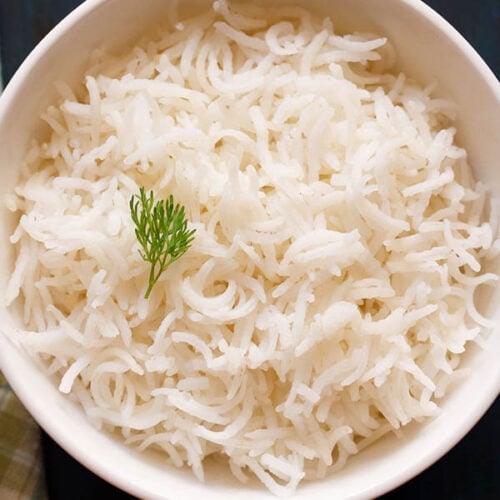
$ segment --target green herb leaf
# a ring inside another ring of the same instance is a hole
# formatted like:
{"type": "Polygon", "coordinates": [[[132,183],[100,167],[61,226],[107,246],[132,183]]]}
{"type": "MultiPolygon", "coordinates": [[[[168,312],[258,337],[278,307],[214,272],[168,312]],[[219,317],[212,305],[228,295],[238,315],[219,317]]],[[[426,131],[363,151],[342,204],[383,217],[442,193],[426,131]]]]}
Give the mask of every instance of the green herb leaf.
{"type": "Polygon", "coordinates": [[[132,219],[136,227],[135,234],[142,248],[140,254],[145,261],[150,263],[149,285],[145,294],[145,298],[149,297],[153,287],[167,267],[181,257],[190,247],[194,238],[195,230],[188,230],[184,207],[174,203],[172,194],[168,199],[155,202],[153,190],[146,194],[144,188],[140,188],[140,193],[131,197],[129,205],[132,219]]]}

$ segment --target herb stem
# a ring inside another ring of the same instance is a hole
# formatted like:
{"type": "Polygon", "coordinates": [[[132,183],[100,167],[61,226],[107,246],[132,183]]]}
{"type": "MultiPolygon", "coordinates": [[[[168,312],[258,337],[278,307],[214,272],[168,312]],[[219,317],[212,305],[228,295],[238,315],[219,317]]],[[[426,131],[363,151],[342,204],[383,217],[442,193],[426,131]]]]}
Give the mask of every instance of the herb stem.
{"type": "Polygon", "coordinates": [[[150,263],[149,283],[144,297],[148,299],[154,286],[162,274],[170,265],[181,257],[190,247],[194,238],[195,229],[188,230],[184,207],[174,203],[173,197],[155,202],[153,190],[147,194],[141,186],[139,194],[131,197],[129,205],[132,219],[135,225],[135,235],[142,248],[140,254],[143,260],[150,263]]]}

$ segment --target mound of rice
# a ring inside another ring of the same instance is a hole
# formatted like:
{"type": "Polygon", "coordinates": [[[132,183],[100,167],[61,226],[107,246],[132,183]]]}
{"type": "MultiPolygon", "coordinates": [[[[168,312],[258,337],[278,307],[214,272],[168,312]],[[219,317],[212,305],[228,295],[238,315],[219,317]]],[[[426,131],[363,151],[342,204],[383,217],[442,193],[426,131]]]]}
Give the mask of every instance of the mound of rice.
{"type": "Polygon", "coordinates": [[[475,288],[498,277],[482,271],[481,261],[497,252],[496,229],[485,221],[485,188],[473,181],[464,150],[454,145],[453,105],[403,76],[389,73],[395,55],[386,39],[372,34],[337,35],[330,19],[320,19],[296,7],[271,10],[217,0],[210,11],[175,24],[158,36],[141,42],[120,58],[98,53],[79,90],[58,83],[61,99],[42,116],[51,128],[50,139],[30,148],[16,194],[6,201],[21,217],[12,239],[18,257],[8,288],[8,302],[22,305],[26,330],[18,333],[22,344],[60,378],[59,390],[79,401],[94,425],[119,433],[140,451],[150,447],[164,451],[166,460],[178,467],[188,463],[199,480],[204,478],[203,459],[213,453],[227,456],[232,473],[244,483],[251,472],[278,496],[293,492],[301,480],[319,478],[342,467],[348,458],[385,434],[438,413],[437,402],[446,394],[449,384],[466,373],[459,368],[461,355],[471,341],[478,343],[491,324],[475,310],[475,288]],[[184,206],[196,238],[190,250],[164,273],[149,299],[144,299],[150,266],[141,259],[128,204],[141,187],[154,190],[158,199],[171,195],[184,206]]]}

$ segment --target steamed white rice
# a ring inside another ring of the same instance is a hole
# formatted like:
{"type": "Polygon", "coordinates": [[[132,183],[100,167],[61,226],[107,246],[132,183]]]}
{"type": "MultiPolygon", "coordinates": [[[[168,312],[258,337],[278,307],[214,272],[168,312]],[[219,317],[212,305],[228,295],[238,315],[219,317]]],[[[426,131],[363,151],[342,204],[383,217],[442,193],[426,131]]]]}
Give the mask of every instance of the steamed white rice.
{"type": "Polygon", "coordinates": [[[231,472],[243,482],[254,473],[274,494],[293,492],[301,480],[319,478],[343,466],[348,457],[387,433],[438,414],[438,404],[452,382],[464,375],[459,358],[471,342],[479,343],[492,324],[478,313],[473,300],[476,286],[495,281],[498,276],[482,271],[484,259],[497,253],[496,228],[485,221],[486,190],[472,178],[465,151],[454,144],[453,105],[404,76],[389,73],[395,55],[386,39],[373,34],[338,35],[330,19],[320,19],[296,7],[266,10],[250,5],[233,6],[218,0],[210,12],[178,23],[119,57],[98,54],[79,91],[58,83],[61,99],[42,116],[51,128],[50,139],[29,149],[16,195],[7,200],[9,207],[23,215],[11,239],[18,255],[7,293],[9,302],[22,304],[26,329],[18,334],[22,344],[60,378],[59,389],[79,401],[94,425],[120,433],[133,447],[162,449],[169,464],[190,466],[200,481],[204,478],[203,459],[213,453],[228,457],[231,472]],[[158,199],[171,195],[185,206],[190,228],[197,229],[193,247],[164,273],[146,301],[149,267],[140,257],[127,203],[140,187],[154,190],[158,199]]]}

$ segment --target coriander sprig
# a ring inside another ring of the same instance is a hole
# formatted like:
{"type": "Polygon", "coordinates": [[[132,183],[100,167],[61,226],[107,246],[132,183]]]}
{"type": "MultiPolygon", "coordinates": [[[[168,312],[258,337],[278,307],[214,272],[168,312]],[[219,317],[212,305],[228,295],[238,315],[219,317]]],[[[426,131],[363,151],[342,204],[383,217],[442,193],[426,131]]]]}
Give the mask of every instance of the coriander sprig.
{"type": "Polygon", "coordinates": [[[195,229],[188,230],[184,207],[174,203],[172,194],[167,200],[155,201],[153,190],[147,194],[141,186],[139,195],[133,195],[130,200],[131,217],[135,225],[135,235],[142,248],[139,252],[144,261],[149,262],[151,266],[149,277],[149,285],[145,294],[145,298],[149,297],[153,287],[167,267],[181,257],[189,248],[194,238],[195,229]]]}

